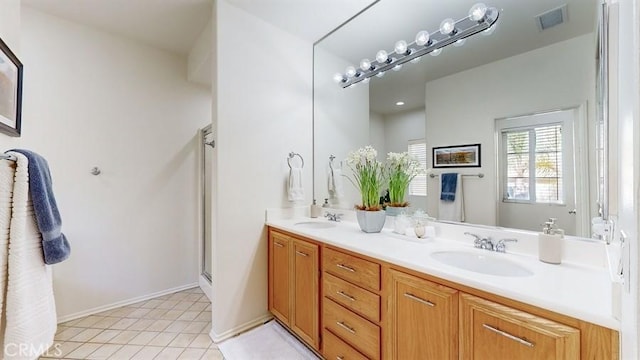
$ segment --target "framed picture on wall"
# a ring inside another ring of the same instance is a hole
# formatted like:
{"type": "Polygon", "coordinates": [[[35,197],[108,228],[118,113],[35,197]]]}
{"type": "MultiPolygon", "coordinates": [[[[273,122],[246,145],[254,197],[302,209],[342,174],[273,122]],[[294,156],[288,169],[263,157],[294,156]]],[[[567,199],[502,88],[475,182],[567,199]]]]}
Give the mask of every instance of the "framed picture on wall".
{"type": "Polygon", "coordinates": [[[0,132],[13,137],[19,137],[21,133],[21,119],[23,71],[23,65],[2,39],[0,39],[0,132]]]}
{"type": "Polygon", "coordinates": [[[432,148],[432,156],[433,168],[448,168],[471,167],[481,167],[481,144],[470,144],[468,145],[460,145],[440,147],[436,147],[432,148]]]}

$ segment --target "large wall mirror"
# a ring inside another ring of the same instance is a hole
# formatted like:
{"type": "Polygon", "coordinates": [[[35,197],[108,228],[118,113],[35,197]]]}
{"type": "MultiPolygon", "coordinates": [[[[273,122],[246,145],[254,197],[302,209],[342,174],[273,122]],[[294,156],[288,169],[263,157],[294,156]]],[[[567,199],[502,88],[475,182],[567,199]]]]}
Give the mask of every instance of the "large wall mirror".
{"type": "Polygon", "coordinates": [[[348,152],[370,144],[376,147],[380,161],[390,152],[410,151],[420,157],[428,169],[427,176],[416,178],[408,197],[412,209],[422,209],[439,220],[440,174],[452,171],[463,175],[464,223],[539,231],[546,218],[554,217],[567,234],[590,237],[591,219],[602,214],[601,193],[604,173],[598,164],[606,145],[602,140],[598,104],[602,102],[597,92],[600,0],[485,0],[486,4],[502,11],[494,31],[472,36],[461,46],[448,46],[437,56],[425,55],[416,63],[407,63],[398,71],[388,71],[381,77],[373,77],[369,83],[343,88],[334,82],[333,77],[351,65],[357,67],[363,58],[373,59],[379,50],[392,51],[397,40],[413,41],[418,31],[436,31],[444,18],[464,18],[476,0],[381,0],[317,43],[314,48],[314,197],[322,201],[327,197],[332,207],[351,208],[360,200],[356,189],[342,176],[350,172],[344,161],[348,152]],[[480,143],[481,167],[434,168],[432,152],[435,148],[480,143]]]}

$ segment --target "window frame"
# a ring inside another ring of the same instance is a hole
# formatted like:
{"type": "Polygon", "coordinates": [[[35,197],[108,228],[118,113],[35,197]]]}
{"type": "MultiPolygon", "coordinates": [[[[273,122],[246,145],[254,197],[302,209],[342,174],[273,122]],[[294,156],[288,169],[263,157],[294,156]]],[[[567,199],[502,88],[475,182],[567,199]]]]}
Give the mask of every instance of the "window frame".
{"type": "Polygon", "coordinates": [[[428,193],[428,186],[426,170],[427,166],[428,158],[427,153],[426,138],[420,139],[413,139],[408,141],[407,146],[407,151],[410,156],[412,155],[410,148],[412,145],[421,144],[424,146],[424,163],[421,164],[424,166],[425,173],[422,175],[424,178],[424,194],[416,194],[412,193],[412,184],[420,175],[415,177],[411,181],[408,188],[408,196],[421,197],[427,197],[428,193]]]}

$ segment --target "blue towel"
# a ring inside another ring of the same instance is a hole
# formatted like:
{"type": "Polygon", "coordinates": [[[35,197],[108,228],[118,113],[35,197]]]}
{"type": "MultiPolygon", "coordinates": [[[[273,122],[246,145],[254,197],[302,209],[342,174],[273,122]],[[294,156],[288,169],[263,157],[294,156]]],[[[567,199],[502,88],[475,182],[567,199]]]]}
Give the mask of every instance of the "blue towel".
{"type": "Polygon", "coordinates": [[[39,230],[42,235],[42,241],[44,260],[46,264],[52,265],[66,260],[70,254],[70,246],[65,236],[61,231],[61,219],[53,192],[50,171],[46,160],[38,154],[28,150],[18,149],[13,150],[26,156],[28,160],[29,186],[36,219],[39,230]]]}
{"type": "Polygon", "coordinates": [[[441,193],[440,200],[451,202],[455,201],[455,196],[457,185],[457,181],[458,173],[445,173],[441,175],[441,193]]]}

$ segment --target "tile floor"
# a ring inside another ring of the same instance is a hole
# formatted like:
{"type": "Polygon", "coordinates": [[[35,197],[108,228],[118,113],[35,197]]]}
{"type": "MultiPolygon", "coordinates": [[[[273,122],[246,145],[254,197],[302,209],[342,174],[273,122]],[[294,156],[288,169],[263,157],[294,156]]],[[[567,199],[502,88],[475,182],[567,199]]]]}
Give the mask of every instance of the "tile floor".
{"type": "Polygon", "coordinates": [[[181,359],[196,360],[201,359],[222,360],[223,356],[209,336],[211,328],[211,304],[199,287],[158,297],[150,300],[118,308],[60,324],[59,323],[54,345],[39,359],[112,359],[116,360],[145,359],[181,359]]]}

